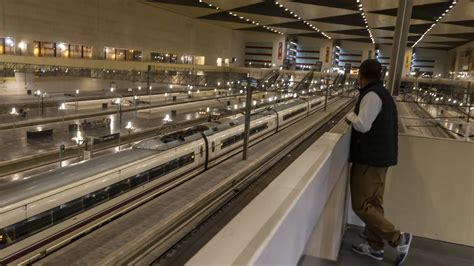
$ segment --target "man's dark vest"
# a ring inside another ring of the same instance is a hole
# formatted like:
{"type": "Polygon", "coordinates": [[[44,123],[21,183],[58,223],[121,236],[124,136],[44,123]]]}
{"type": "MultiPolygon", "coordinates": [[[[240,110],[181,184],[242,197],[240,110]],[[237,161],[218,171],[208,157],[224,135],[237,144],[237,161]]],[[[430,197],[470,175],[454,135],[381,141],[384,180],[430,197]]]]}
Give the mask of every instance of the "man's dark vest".
{"type": "Polygon", "coordinates": [[[360,94],[356,103],[354,112],[358,114],[362,98],[369,92],[375,92],[380,98],[382,102],[382,109],[374,121],[370,130],[366,133],[362,133],[352,128],[352,134],[350,152],[351,163],[352,162],[379,167],[385,167],[392,166],[397,164],[398,146],[398,130],[397,111],[395,103],[391,95],[383,86],[382,82],[375,82],[369,84],[360,90],[360,94]]]}

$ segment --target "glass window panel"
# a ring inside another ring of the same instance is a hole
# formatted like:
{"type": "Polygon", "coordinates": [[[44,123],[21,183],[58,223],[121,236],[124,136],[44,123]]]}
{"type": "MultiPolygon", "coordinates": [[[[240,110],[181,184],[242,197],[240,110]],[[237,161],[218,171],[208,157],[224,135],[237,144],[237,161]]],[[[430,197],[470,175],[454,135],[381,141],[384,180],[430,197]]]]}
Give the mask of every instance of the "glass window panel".
{"type": "Polygon", "coordinates": [[[39,56],[40,54],[40,42],[38,41],[34,41],[33,44],[33,52],[34,56],[39,56]]]}
{"type": "Polygon", "coordinates": [[[116,58],[116,49],[114,48],[106,47],[105,50],[105,59],[110,60],[115,60],[116,58]]]}
{"type": "Polygon", "coordinates": [[[140,51],[134,51],[134,59],[132,60],[137,61],[141,61],[142,59],[142,52],[140,51]]]}
{"type": "Polygon", "coordinates": [[[81,58],[82,52],[82,45],[78,45],[72,44],[69,47],[69,57],[72,58],[81,58]]]}
{"type": "Polygon", "coordinates": [[[88,59],[92,58],[92,46],[83,46],[83,58],[88,58],[88,59]]]}
{"type": "Polygon", "coordinates": [[[83,202],[84,208],[85,210],[90,208],[108,199],[108,191],[105,189],[101,189],[87,195],[83,197],[83,202]]]}
{"type": "Polygon", "coordinates": [[[115,49],[115,60],[123,61],[126,60],[126,55],[127,51],[123,49],[115,49]]]}
{"type": "Polygon", "coordinates": [[[128,179],[127,179],[118,183],[112,184],[114,185],[109,186],[108,193],[109,191],[109,198],[112,198],[117,196],[123,193],[129,189],[129,184],[128,179]]]}
{"type": "Polygon", "coordinates": [[[4,45],[0,45],[3,48],[0,48],[4,52],[0,52],[0,54],[13,55],[15,52],[15,40],[12,38],[6,37],[1,39],[3,39],[3,42],[0,42],[0,44],[2,44],[4,45]]]}
{"type": "Polygon", "coordinates": [[[40,42],[40,56],[50,57],[54,57],[55,53],[55,44],[52,42],[40,42]]]}
{"type": "Polygon", "coordinates": [[[36,233],[36,232],[45,228],[51,225],[52,223],[51,211],[49,209],[48,211],[38,214],[24,221],[15,224],[15,238],[16,240],[25,238],[32,234],[36,233]]]}
{"type": "Polygon", "coordinates": [[[52,210],[53,219],[53,223],[57,223],[70,217],[82,211],[83,209],[82,198],[81,198],[74,200],[61,205],[52,210]]]}
{"type": "Polygon", "coordinates": [[[68,58],[70,54],[69,51],[69,44],[65,43],[58,43],[56,46],[56,57],[61,57],[68,58]]]}
{"type": "Polygon", "coordinates": [[[136,175],[135,176],[130,178],[130,187],[133,188],[137,187],[138,186],[147,182],[148,180],[148,174],[146,171],[145,173],[141,173],[136,175]]]}

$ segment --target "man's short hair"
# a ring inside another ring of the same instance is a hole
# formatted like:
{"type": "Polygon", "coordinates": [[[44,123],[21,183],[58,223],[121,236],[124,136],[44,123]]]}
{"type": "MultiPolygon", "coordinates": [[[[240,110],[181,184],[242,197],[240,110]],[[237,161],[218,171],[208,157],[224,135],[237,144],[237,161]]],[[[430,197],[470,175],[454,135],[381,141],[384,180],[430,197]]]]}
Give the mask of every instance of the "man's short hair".
{"type": "Polygon", "coordinates": [[[375,59],[368,59],[361,63],[359,70],[359,73],[361,77],[366,79],[367,80],[381,80],[381,75],[382,67],[380,63],[375,59]]]}

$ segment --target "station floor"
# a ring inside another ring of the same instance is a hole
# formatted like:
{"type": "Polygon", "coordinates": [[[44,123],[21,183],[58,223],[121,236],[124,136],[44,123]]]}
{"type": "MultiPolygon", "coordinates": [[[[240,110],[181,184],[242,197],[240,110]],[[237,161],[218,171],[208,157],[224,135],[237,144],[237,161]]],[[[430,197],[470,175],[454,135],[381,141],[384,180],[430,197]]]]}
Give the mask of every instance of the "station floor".
{"type": "MultiPolygon", "coordinates": [[[[119,108],[116,106],[109,106],[109,108],[104,110],[97,104],[97,108],[88,108],[76,110],[74,109],[59,110],[59,103],[63,102],[74,103],[75,97],[55,96],[53,100],[49,99],[50,103],[44,105],[44,108],[40,108],[41,105],[38,98],[30,95],[28,96],[22,96],[21,104],[15,104],[14,99],[19,96],[2,96],[2,105],[0,105],[0,128],[9,128],[13,126],[19,126],[26,122],[33,123],[42,123],[43,120],[50,118],[59,118],[71,116],[83,115],[85,116],[93,114],[107,113],[114,109],[119,108]],[[13,116],[9,113],[12,107],[15,107],[17,112],[21,109],[23,105],[27,105],[30,107],[23,107],[27,113],[27,117],[13,116]],[[64,97],[69,98],[65,101],[57,100],[64,97]],[[50,105],[54,102],[54,106],[50,105]]],[[[194,95],[193,98],[184,98],[178,95],[178,100],[174,103],[182,103],[205,99],[215,98],[215,96],[204,96],[194,95]]],[[[154,106],[166,104],[170,104],[170,100],[166,101],[162,100],[152,100],[151,104],[154,106]]],[[[109,95],[96,95],[96,99],[100,99],[106,101],[117,97],[112,97],[109,95]]],[[[131,105],[123,105],[122,108],[125,111],[136,109],[131,105]]],[[[79,101],[88,101],[89,96],[82,96],[77,99],[79,101]]],[[[142,95],[138,98],[147,101],[148,99],[148,95],[142,95]]],[[[186,93],[182,95],[186,97],[186,93]]]]}
{"type": "MultiPolygon", "coordinates": [[[[439,106],[423,104],[418,105],[418,104],[411,102],[397,102],[397,107],[400,120],[399,132],[412,135],[432,137],[465,139],[466,131],[466,121],[465,114],[463,114],[454,108],[446,106],[439,106]],[[437,121],[431,120],[425,120],[428,119],[437,119],[437,121]],[[450,135],[447,131],[451,131],[450,135]]],[[[474,130],[470,130],[470,135],[474,135],[474,130]]],[[[474,124],[474,120],[471,120],[471,124],[474,124]]],[[[474,140],[471,136],[470,141],[474,140]]]]}
{"type": "MultiPolygon", "coordinates": [[[[414,237],[408,257],[402,266],[474,266],[474,247],[463,246],[419,237],[414,237]]],[[[357,254],[351,251],[351,245],[359,243],[361,240],[358,235],[361,229],[360,227],[354,227],[350,226],[345,232],[338,260],[334,261],[326,260],[309,256],[305,256],[301,258],[298,264],[300,266],[345,266],[390,265],[395,265],[396,254],[394,249],[390,247],[385,247],[385,257],[383,261],[377,261],[366,256],[357,254]]]]}

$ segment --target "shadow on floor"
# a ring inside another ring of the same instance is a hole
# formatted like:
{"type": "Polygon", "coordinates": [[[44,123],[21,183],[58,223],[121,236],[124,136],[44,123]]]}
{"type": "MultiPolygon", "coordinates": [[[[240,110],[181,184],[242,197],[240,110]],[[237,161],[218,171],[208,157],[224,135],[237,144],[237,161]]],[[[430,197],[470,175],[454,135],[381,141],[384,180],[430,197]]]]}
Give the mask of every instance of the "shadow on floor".
{"type": "MultiPolygon", "coordinates": [[[[403,265],[410,266],[474,266],[474,248],[466,246],[459,245],[418,237],[414,237],[408,257],[403,265]]],[[[396,255],[394,249],[387,245],[385,248],[385,257],[383,261],[377,261],[366,256],[357,254],[351,251],[351,245],[363,241],[358,237],[358,233],[362,230],[361,227],[348,227],[344,235],[343,241],[339,255],[338,261],[331,261],[309,256],[303,256],[298,263],[299,266],[323,266],[348,265],[352,266],[383,265],[395,265],[395,259],[396,255]]]]}

